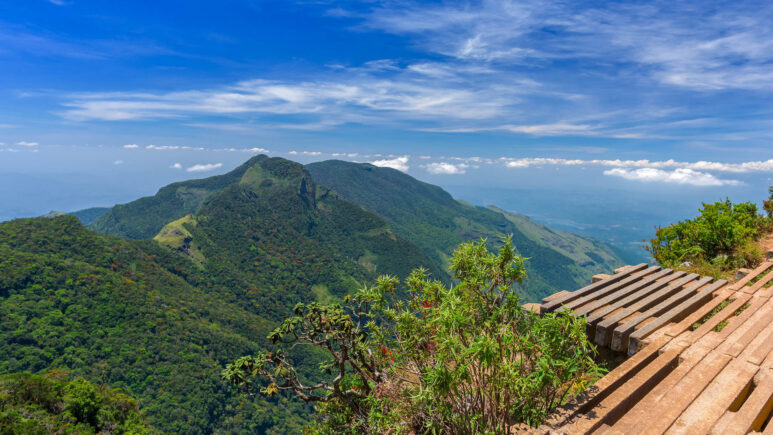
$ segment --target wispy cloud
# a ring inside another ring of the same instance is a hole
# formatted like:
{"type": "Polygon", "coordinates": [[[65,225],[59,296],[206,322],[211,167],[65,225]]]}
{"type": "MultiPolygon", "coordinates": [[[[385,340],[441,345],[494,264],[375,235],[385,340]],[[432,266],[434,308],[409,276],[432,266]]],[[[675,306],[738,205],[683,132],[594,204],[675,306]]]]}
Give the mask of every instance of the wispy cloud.
{"type": "Polygon", "coordinates": [[[221,163],[216,163],[212,164],[197,164],[187,168],[186,171],[189,172],[204,172],[211,171],[215,169],[217,169],[223,166],[223,164],[221,163]]]}
{"type": "Polygon", "coordinates": [[[124,161],[122,160],[116,160],[112,163],[114,163],[114,165],[120,165],[124,163],[124,161]]]}
{"type": "Polygon", "coordinates": [[[773,6],[768,2],[654,2],[643,4],[622,3],[590,5],[580,2],[548,2],[540,0],[510,1],[483,0],[462,3],[405,1],[382,3],[365,13],[349,14],[362,20],[362,27],[415,37],[419,45],[426,50],[464,61],[517,63],[550,62],[557,59],[577,59],[586,62],[612,63],[617,68],[634,73],[643,73],[663,83],[699,90],[735,88],[773,89],[773,29],[767,24],[773,15],[773,6]]]}
{"type": "Polygon", "coordinates": [[[30,147],[36,147],[40,144],[38,142],[24,141],[15,142],[17,143],[15,144],[19,146],[30,147]]]}
{"type": "Polygon", "coordinates": [[[670,171],[653,168],[627,169],[623,168],[614,168],[603,171],[604,175],[618,177],[630,180],[649,182],[657,182],[692,185],[697,186],[709,186],[740,185],[744,183],[737,180],[725,179],[718,178],[711,174],[690,169],[680,168],[670,171]]]}
{"type": "Polygon", "coordinates": [[[175,169],[182,169],[183,167],[181,163],[172,163],[174,164],[170,165],[170,168],[175,169]]]}
{"type": "MultiPolygon", "coordinates": [[[[63,104],[69,108],[61,113],[65,118],[77,121],[97,120],[114,121],[179,118],[214,114],[228,116],[251,114],[295,115],[302,114],[317,115],[313,122],[318,125],[321,119],[329,125],[360,120],[369,112],[390,112],[398,116],[426,118],[482,119],[497,114],[503,105],[509,104],[507,98],[490,90],[470,88],[461,84],[437,83],[433,85],[415,80],[386,80],[367,77],[353,77],[345,72],[335,81],[294,82],[253,80],[218,89],[165,93],[90,93],[73,95],[70,101],[63,104]]],[[[288,123],[285,128],[298,127],[297,123],[288,123]]]]}
{"type": "Polygon", "coordinates": [[[127,144],[123,146],[123,148],[130,149],[135,149],[139,148],[139,145],[135,144],[127,144]]]}
{"type": "MultiPolygon", "coordinates": [[[[403,0],[362,2],[348,10],[349,1],[329,12],[328,17],[345,17],[351,31],[399,34],[411,49],[408,55],[382,59],[379,52],[359,64],[327,64],[289,74],[269,75],[202,88],[179,86],[177,91],[159,90],[72,93],[61,96],[59,115],[73,122],[123,122],[148,120],[257,136],[268,130],[318,131],[363,125],[415,132],[516,134],[539,138],[558,137],[719,141],[747,139],[750,133],[773,135],[773,126],[763,126],[768,115],[758,114],[759,119],[736,119],[730,107],[717,116],[709,103],[690,96],[710,94],[719,90],[764,92],[773,91],[773,28],[767,24],[773,17],[773,3],[712,1],[708,5],[684,2],[618,3],[550,2],[543,0],[476,0],[461,2],[432,2],[403,0]],[[675,90],[689,94],[675,96],[675,90]]],[[[51,35],[33,35],[21,28],[0,30],[0,43],[27,53],[50,50],[105,58],[114,55],[115,47],[69,40],[51,35]]]]}

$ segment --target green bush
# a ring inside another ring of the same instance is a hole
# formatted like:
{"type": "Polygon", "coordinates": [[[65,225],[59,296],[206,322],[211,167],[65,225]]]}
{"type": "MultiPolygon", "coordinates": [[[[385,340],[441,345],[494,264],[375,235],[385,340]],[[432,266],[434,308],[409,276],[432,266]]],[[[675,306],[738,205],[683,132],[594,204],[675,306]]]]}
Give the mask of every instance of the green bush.
{"type": "Polygon", "coordinates": [[[387,276],[381,277],[375,286],[364,288],[345,301],[345,305],[298,304],[293,315],[268,337],[285,345],[276,352],[243,357],[228,365],[222,373],[225,379],[253,395],[258,390],[269,395],[290,391],[305,401],[316,403],[318,419],[310,431],[318,433],[448,433],[509,432],[512,425],[521,422],[537,426],[552,409],[585,388],[601,372],[592,359],[595,350],[586,337],[584,319],[560,313],[539,316],[522,308],[512,288],[526,278],[523,258],[516,254],[508,239],[496,254],[490,253],[485,242],[461,244],[454,254],[451,268],[457,285],[448,287],[439,281],[430,279],[425,270],[415,270],[406,281],[411,298],[404,302],[394,297],[399,280],[387,276]],[[287,348],[309,344],[325,350],[329,357],[320,367],[322,374],[312,381],[299,376],[288,357],[287,348]]]}
{"type": "Polygon", "coordinates": [[[753,266],[760,261],[761,253],[749,244],[759,238],[767,223],[765,218],[757,212],[757,206],[749,202],[734,204],[728,200],[710,204],[704,203],[699,216],[693,219],[687,220],[665,227],[658,228],[647,249],[660,264],[669,267],[685,267],[713,271],[712,275],[740,267],[753,266]]]}

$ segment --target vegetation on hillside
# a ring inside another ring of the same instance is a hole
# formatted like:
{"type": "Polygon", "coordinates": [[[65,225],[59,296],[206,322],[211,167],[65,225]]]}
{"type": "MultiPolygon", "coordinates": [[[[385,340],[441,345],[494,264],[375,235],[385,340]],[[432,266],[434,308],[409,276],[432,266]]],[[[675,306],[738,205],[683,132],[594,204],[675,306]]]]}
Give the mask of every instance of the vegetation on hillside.
{"type": "MultiPolygon", "coordinates": [[[[242,355],[262,353],[272,346],[266,336],[293,312],[295,304],[342,304],[346,296],[387,272],[405,279],[415,267],[424,266],[428,275],[449,285],[452,277],[419,247],[407,241],[389,220],[345,199],[341,194],[318,185],[302,165],[282,159],[257,156],[230,174],[166,186],[155,196],[110,209],[85,211],[77,217],[95,220],[92,226],[106,232],[141,240],[125,239],[87,231],[73,215],[0,222],[0,355],[0,375],[24,372],[41,373],[60,368],[92,382],[122,389],[135,398],[151,425],[163,432],[188,433],[232,432],[295,433],[309,420],[311,407],[284,395],[245,402],[217,376],[223,365],[242,355]]],[[[455,214],[451,220],[439,220],[420,229],[425,236],[449,222],[454,227],[437,233],[436,247],[452,253],[451,241],[496,233],[495,228],[508,229],[506,220],[481,221],[455,214]]],[[[304,382],[314,379],[324,351],[299,346],[286,356],[304,382]]],[[[569,262],[569,258],[548,249],[544,266],[569,262]]],[[[407,288],[398,286],[392,299],[407,300],[407,288]]],[[[452,204],[458,204],[443,191],[430,185],[452,204]]],[[[423,218],[444,217],[435,210],[423,218]]],[[[383,192],[389,198],[405,194],[383,192]]],[[[434,202],[420,203],[431,210],[434,202]]],[[[525,243],[540,244],[526,236],[525,243]]],[[[375,187],[363,181],[362,188],[375,187]]],[[[453,214],[454,208],[440,208],[453,214]]],[[[503,216],[492,211],[487,216],[503,216]]]]}
{"type": "MultiPolygon", "coordinates": [[[[142,198],[127,204],[117,205],[104,212],[87,225],[90,229],[103,233],[137,239],[149,239],[153,237],[168,223],[195,212],[206,198],[232,184],[237,183],[248,169],[259,162],[268,158],[264,154],[251,159],[227,174],[201,179],[190,180],[171,184],[160,189],[156,195],[142,198]]],[[[92,217],[94,213],[88,213],[84,210],[73,213],[77,216],[92,217]]]]}
{"type": "Polygon", "coordinates": [[[0,433],[11,434],[41,435],[63,433],[85,435],[99,433],[108,433],[141,435],[155,433],[139,411],[137,401],[118,389],[114,389],[104,385],[95,385],[80,377],[71,379],[66,372],[54,370],[41,375],[37,375],[26,372],[8,375],[0,375],[0,433]]]}
{"type": "Polygon", "coordinates": [[[556,312],[542,317],[523,309],[513,287],[527,277],[523,258],[516,254],[510,240],[505,240],[497,254],[489,253],[485,242],[461,244],[450,261],[456,285],[450,287],[428,277],[425,270],[418,269],[405,281],[411,297],[406,301],[394,297],[398,279],[383,275],[374,287],[365,287],[341,304],[297,304],[292,315],[268,337],[275,343],[283,344],[275,351],[239,358],[224,369],[223,377],[249,394],[260,392],[270,396],[289,391],[305,401],[315,403],[318,417],[310,431],[317,433],[509,433],[515,423],[539,424],[552,409],[585,388],[601,372],[593,360],[594,349],[585,335],[584,319],[556,312]],[[320,366],[322,373],[312,380],[302,379],[286,350],[305,345],[325,350],[327,358],[320,366]]]}
{"type": "MultiPolygon", "coordinates": [[[[0,356],[0,375],[26,371],[37,373],[59,368],[94,382],[103,382],[123,390],[137,399],[151,424],[163,432],[190,433],[209,433],[218,428],[227,431],[297,431],[308,417],[305,406],[285,400],[259,401],[241,404],[233,390],[224,385],[217,375],[224,364],[235,357],[267,348],[266,335],[278,324],[268,317],[289,315],[292,306],[284,307],[279,302],[266,309],[259,308],[266,302],[245,286],[224,287],[218,280],[183,257],[150,241],[135,241],[100,235],[87,230],[72,215],[47,219],[20,219],[0,224],[0,356]]],[[[265,288],[266,299],[277,290],[265,288]]]]}
{"type": "MultiPolygon", "coordinates": [[[[280,159],[262,159],[233,184],[207,197],[193,216],[179,220],[155,241],[122,239],[89,232],[72,216],[18,220],[0,223],[0,355],[0,373],[38,372],[60,367],[92,381],[103,380],[136,396],[152,424],[164,432],[207,433],[215,430],[259,432],[297,432],[309,415],[309,406],[282,398],[240,404],[235,392],[217,378],[221,367],[233,358],[269,348],[266,337],[298,302],[338,301],[361,284],[387,272],[406,277],[414,267],[432,264],[422,251],[393,234],[382,218],[342,199],[328,190],[316,187],[301,165],[280,159]],[[182,240],[173,235],[178,229],[182,240]]],[[[319,357],[306,349],[293,354],[304,373],[311,373],[319,357]]]]}
{"type": "Polygon", "coordinates": [[[576,236],[567,237],[546,227],[537,225],[523,217],[509,214],[500,210],[472,206],[456,200],[440,187],[421,182],[397,170],[341,161],[331,160],[307,165],[308,170],[317,182],[334,190],[346,199],[374,212],[385,219],[397,234],[418,246],[441,268],[447,269],[450,264],[450,255],[459,244],[481,238],[497,240],[504,234],[512,234],[513,241],[521,254],[532,259],[527,265],[530,280],[517,291],[524,300],[535,301],[562,289],[572,290],[584,286],[596,273],[605,273],[626,263],[606,245],[576,236]]]}
{"type": "Polygon", "coordinates": [[[660,264],[669,267],[692,271],[720,278],[741,267],[756,267],[763,259],[763,254],[758,243],[760,237],[773,229],[773,186],[770,191],[772,197],[763,204],[768,216],[760,214],[756,205],[750,202],[733,203],[729,200],[721,201],[712,204],[704,203],[697,218],[682,221],[666,227],[659,227],[646,248],[660,264]]]}

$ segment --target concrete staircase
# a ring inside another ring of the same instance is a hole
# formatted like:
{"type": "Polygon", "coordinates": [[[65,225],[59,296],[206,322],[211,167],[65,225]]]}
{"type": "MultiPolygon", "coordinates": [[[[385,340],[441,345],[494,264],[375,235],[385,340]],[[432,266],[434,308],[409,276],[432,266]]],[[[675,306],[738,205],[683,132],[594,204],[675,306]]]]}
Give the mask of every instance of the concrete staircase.
{"type": "Polygon", "coordinates": [[[546,298],[539,307],[542,313],[571,308],[576,315],[587,316],[590,337],[606,352],[627,354],[628,358],[577,399],[563,407],[543,426],[535,431],[541,433],[656,434],[663,433],[708,434],[744,434],[754,432],[773,434],[773,425],[770,421],[773,406],[773,253],[769,253],[769,259],[733,284],[644,264],[618,269],[613,276],[595,276],[593,284],[574,292],[561,292],[546,298]]]}

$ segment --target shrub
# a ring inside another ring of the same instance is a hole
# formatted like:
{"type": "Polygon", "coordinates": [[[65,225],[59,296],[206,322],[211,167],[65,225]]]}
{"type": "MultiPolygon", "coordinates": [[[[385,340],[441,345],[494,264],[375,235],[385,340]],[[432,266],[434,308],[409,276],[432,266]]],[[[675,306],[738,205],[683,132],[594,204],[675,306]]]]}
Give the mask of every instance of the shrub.
{"type": "Polygon", "coordinates": [[[317,405],[318,420],[310,430],[319,433],[412,433],[439,432],[446,433],[509,432],[512,425],[521,422],[537,426],[552,409],[583,389],[601,372],[592,359],[595,350],[586,337],[584,319],[556,312],[543,317],[522,308],[512,288],[526,278],[523,258],[517,254],[508,238],[497,254],[489,252],[485,242],[461,244],[452,257],[452,269],[456,284],[453,288],[431,279],[423,269],[415,270],[406,281],[410,296],[407,301],[396,300],[397,279],[386,276],[380,278],[375,286],[364,288],[345,301],[345,305],[297,304],[294,314],[268,337],[276,343],[281,342],[290,347],[310,345],[323,349],[329,357],[320,367],[324,374],[317,380],[302,379],[294,369],[287,346],[275,352],[243,357],[228,365],[222,373],[225,379],[254,395],[257,390],[269,395],[286,391],[317,405]]]}
{"type": "Polygon", "coordinates": [[[691,220],[687,220],[665,227],[658,228],[647,249],[660,264],[669,267],[685,266],[702,269],[712,269],[718,271],[730,270],[739,267],[752,266],[760,260],[761,253],[748,244],[760,237],[762,228],[766,225],[765,218],[757,213],[757,206],[749,202],[734,204],[727,200],[710,204],[704,203],[699,216],[691,220]]]}
{"type": "Polygon", "coordinates": [[[769,187],[769,196],[768,200],[763,201],[763,208],[766,212],[769,220],[773,220],[773,186],[769,187]]]}

